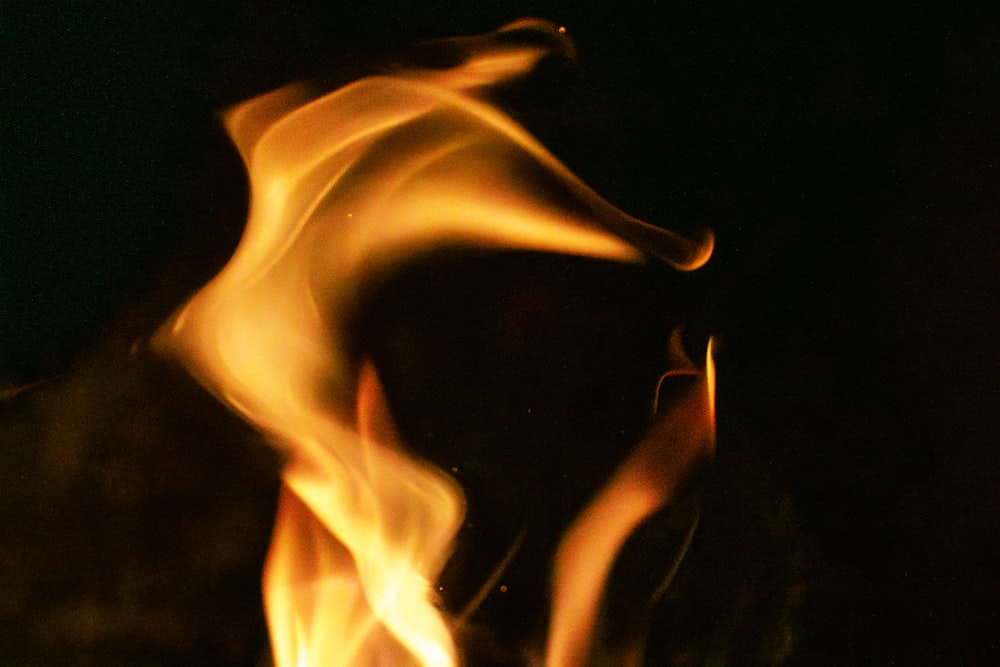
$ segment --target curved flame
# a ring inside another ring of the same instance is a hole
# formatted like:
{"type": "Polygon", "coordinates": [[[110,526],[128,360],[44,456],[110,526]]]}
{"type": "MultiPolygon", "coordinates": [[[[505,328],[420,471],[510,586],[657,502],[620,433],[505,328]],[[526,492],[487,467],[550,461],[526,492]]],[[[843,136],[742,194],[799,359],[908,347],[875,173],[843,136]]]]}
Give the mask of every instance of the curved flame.
{"type": "MultiPolygon", "coordinates": [[[[699,461],[713,452],[715,444],[715,372],[710,339],[706,355],[705,372],[698,372],[685,355],[675,361],[676,368],[668,375],[691,375],[697,379],[696,384],[660,414],[652,428],[613,473],[603,488],[565,532],[556,553],[553,586],[553,603],[546,655],[545,667],[581,667],[587,665],[600,599],[615,557],[626,540],[643,521],[670,502],[684,480],[699,461]]],[[[675,349],[683,355],[679,342],[679,332],[675,331],[675,349]]]]}
{"type": "Polygon", "coordinates": [[[541,21],[524,20],[482,37],[455,41],[465,60],[448,69],[416,70],[364,79],[310,101],[300,87],[288,87],[242,104],[227,114],[226,125],[248,168],[252,197],[247,229],[235,254],[223,271],[191,299],[158,336],[159,346],[178,358],[219,398],[289,451],[289,462],[283,473],[284,488],[265,577],[265,595],[277,666],[311,665],[454,666],[458,660],[446,619],[435,602],[432,585],[447,559],[465,508],[461,491],[446,474],[405,454],[394,429],[373,367],[349,355],[344,325],[366,279],[412,256],[439,245],[460,243],[576,254],[630,262],[651,254],[684,271],[699,267],[712,252],[712,235],[693,241],[622,214],[585,185],[522,128],[483,100],[481,93],[501,81],[524,74],[550,53],[573,52],[565,31],[541,21]]]}

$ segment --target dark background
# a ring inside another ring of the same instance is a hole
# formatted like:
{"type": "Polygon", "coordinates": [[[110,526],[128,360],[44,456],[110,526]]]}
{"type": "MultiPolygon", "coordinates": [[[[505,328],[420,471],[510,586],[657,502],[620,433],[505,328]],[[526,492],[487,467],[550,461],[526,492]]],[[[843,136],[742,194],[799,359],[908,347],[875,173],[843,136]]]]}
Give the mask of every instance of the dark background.
{"type": "Polygon", "coordinates": [[[998,402],[1000,319],[1000,22],[977,6],[874,8],[865,3],[652,3],[621,8],[609,3],[438,3],[164,2],[157,8],[101,3],[34,3],[0,9],[3,140],[0,200],[0,359],[2,452],[3,643],[13,664],[253,664],[265,649],[255,585],[273,504],[277,462],[254,436],[191,387],[179,372],[145,357],[143,342],[154,325],[226,260],[242,227],[246,196],[241,168],[216,119],[219,109],[303,76],[336,78],[418,39],[484,32],[521,15],[539,15],[567,25],[578,45],[580,61],[517,109],[523,121],[586,182],[629,214],[682,231],[709,226],[717,232],[717,255],[689,286],[693,327],[720,337],[720,441],[748,444],[793,507],[815,565],[798,657],[800,664],[993,664],[997,653],[998,402]]]}

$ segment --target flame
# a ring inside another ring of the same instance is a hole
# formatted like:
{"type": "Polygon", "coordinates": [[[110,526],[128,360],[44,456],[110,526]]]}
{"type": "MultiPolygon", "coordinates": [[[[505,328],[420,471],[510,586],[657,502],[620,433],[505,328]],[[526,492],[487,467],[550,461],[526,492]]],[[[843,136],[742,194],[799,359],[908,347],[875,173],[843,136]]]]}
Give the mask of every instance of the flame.
{"type": "MultiPolygon", "coordinates": [[[[541,21],[524,19],[488,35],[451,42],[461,61],[449,69],[411,70],[363,79],[315,100],[294,85],[246,102],[226,114],[226,125],[248,169],[252,196],[247,225],[239,247],[223,271],[193,297],[157,335],[159,349],[181,360],[200,382],[289,453],[265,577],[265,599],[275,662],[279,667],[369,665],[444,667],[460,663],[446,616],[435,598],[433,584],[449,556],[465,511],[463,493],[449,476],[405,451],[390,417],[375,368],[349,353],[346,324],[366,282],[418,254],[446,244],[470,244],[497,249],[518,248],[635,262],[652,255],[683,271],[700,267],[712,252],[712,236],[691,240],[621,213],[586,186],[520,126],[484,100],[491,86],[526,73],[550,54],[573,54],[566,30],[541,21]]],[[[568,546],[592,523],[610,519],[613,545],[669,495],[667,485],[649,476],[664,448],[659,435],[643,442],[565,538],[568,546]]],[[[565,628],[577,620],[556,612],[549,665],[570,665],[579,633],[565,628]]],[[[566,546],[558,556],[556,596],[567,586],[579,558],[566,546]]],[[[682,424],[663,427],[683,451],[698,436],[682,424]]],[[[592,540],[579,548],[606,566],[615,551],[592,540]]],[[[702,407],[694,397],[670,414],[682,423],[702,407]]],[[[592,600],[576,589],[570,598],[592,600]]]]}
{"type": "MultiPolygon", "coordinates": [[[[640,523],[671,500],[681,483],[699,461],[714,450],[715,438],[714,415],[714,370],[710,340],[706,357],[706,371],[698,374],[685,356],[674,362],[681,367],[667,375],[691,375],[697,378],[696,385],[660,414],[655,424],[615,471],[604,487],[566,531],[556,553],[553,589],[553,604],[545,665],[549,667],[575,667],[586,665],[602,590],[615,557],[628,537],[640,523]]],[[[675,349],[680,352],[679,335],[675,331],[675,349]]]]}

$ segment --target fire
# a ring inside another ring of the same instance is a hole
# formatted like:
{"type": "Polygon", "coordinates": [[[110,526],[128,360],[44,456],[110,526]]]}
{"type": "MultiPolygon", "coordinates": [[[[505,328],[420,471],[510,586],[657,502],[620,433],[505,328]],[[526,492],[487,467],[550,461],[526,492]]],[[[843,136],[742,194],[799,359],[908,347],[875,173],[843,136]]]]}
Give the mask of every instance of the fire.
{"type": "Polygon", "coordinates": [[[698,379],[696,385],[662,413],[655,424],[615,471],[603,489],[566,531],[556,554],[552,617],[545,667],[572,667],[586,665],[592,633],[603,584],[607,579],[614,558],[627,538],[642,521],[668,503],[694,465],[714,447],[714,373],[710,340],[705,373],[698,373],[683,353],[679,343],[679,332],[675,332],[673,346],[675,369],[667,375],[689,375],[698,379]]]}
{"type": "MultiPolygon", "coordinates": [[[[436,600],[434,584],[450,554],[464,511],[464,494],[451,477],[409,453],[393,425],[376,371],[368,361],[352,357],[345,327],[366,283],[410,258],[445,245],[468,244],[497,249],[519,248],[636,263],[651,255],[683,271],[700,267],[712,252],[712,237],[689,239],[640,221],[619,211],[586,186],[520,126],[485,100],[492,86],[529,72],[543,57],[573,51],[566,30],[538,20],[522,20],[484,36],[452,41],[461,62],[447,69],[410,70],[364,79],[312,100],[302,87],[288,87],[246,102],[228,113],[225,123],[248,169],[252,196],[247,225],[239,247],[225,269],[191,299],[158,334],[158,347],[183,362],[199,381],[287,452],[283,490],[265,575],[265,602],[277,666],[334,665],[452,666],[462,662],[445,613],[436,600]]],[[[599,588],[619,544],[642,518],[668,501],[677,480],[711,437],[708,391],[700,389],[669,410],[565,536],[556,561],[552,627],[546,665],[581,665],[599,588]],[[585,538],[595,526],[604,538],[585,538]]]]}

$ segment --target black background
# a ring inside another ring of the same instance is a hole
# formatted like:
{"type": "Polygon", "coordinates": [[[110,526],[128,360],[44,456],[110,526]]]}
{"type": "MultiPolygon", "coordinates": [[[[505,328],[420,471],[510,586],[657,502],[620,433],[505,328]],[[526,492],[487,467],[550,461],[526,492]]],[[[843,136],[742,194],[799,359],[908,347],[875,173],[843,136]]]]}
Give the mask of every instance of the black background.
{"type": "MultiPolygon", "coordinates": [[[[791,498],[806,538],[827,572],[804,655],[827,664],[990,664],[997,657],[997,430],[1000,323],[1000,25],[992,14],[971,5],[899,9],[862,3],[654,3],[617,7],[610,3],[361,3],[163,2],[156,8],[106,3],[35,3],[2,9],[3,164],[0,198],[0,379],[10,391],[41,380],[37,388],[6,400],[4,511],[12,516],[5,552],[18,575],[52,560],[34,552],[95,549],[87,528],[73,542],[56,532],[48,501],[84,508],[66,520],[104,531],[125,546],[86,561],[113,568],[146,541],[130,537],[135,505],[120,509],[114,528],[88,513],[84,472],[64,485],[35,448],[35,423],[46,425],[39,441],[56,441],[55,425],[110,421],[91,414],[110,400],[127,401],[129,386],[99,362],[127,349],[226,260],[242,225],[246,194],[240,166],[216,119],[219,109],[295,79],[348,71],[418,39],[484,32],[521,15],[537,15],[565,24],[577,41],[580,63],[519,110],[525,123],[584,180],[627,213],[676,229],[714,228],[718,252],[696,282],[695,324],[720,336],[720,437],[748,442],[791,498]],[[97,376],[115,387],[88,402],[66,398],[97,376]]],[[[43,574],[23,575],[49,590],[26,589],[3,609],[21,628],[51,625],[53,589],[86,590],[87,569],[64,585],[43,574]]],[[[107,664],[86,640],[31,639],[12,631],[25,655],[43,655],[47,640],[78,657],[66,664],[107,664]]],[[[268,515],[274,474],[261,452],[250,492],[262,515],[268,515]]],[[[222,664],[220,645],[179,632],[190,655],[222,664]]],[[[237,637],[228,643],[231,664],[253,664],[254,640],[237,637]]],[[[249,531],[252,555],[238,566],[252,572],[266,536],[266,522],[249,531]]],[[[148,471],[138,463],[119,473],[142,487],[148,471]]],[[[136,384],[183,381],[158,368],[136,384]]],[[[213,410],[192,397],[177,410],[213,410]]],[[[102,474],[108,460],[99,457],[86,474],[102,474]]],[[[194,589],[183,603],[194,608],[204,591],[194,589]]],[[[238,626],[259,633],[257,616],[238,626]]]]}

